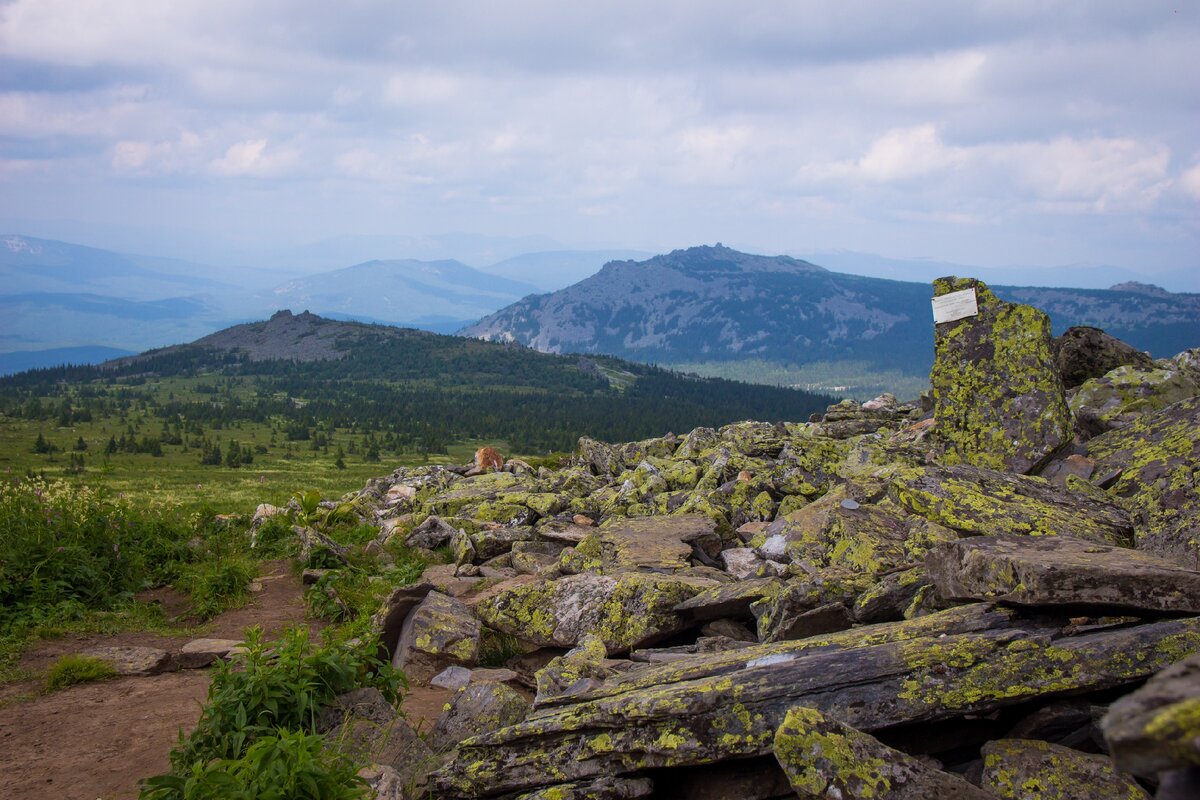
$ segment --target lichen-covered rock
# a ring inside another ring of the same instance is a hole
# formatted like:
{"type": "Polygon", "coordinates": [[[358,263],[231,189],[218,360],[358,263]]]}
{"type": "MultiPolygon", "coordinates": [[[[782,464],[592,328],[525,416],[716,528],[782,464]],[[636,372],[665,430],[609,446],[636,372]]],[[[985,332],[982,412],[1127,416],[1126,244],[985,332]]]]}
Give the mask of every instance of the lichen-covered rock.
{"type": "Polygon", "coordinates": [[[852,610],[856,621],[860,623],[872,623],[893,621],[901,619],[922,587],[930,584],[927,570],[922,565],[887,574],[857,597],[852,610]]]}
{"type": "Polygon", "coordinates": [[[1085,326],[1070,327],[1060,336],[1055,338],[1052,343],[1056,367],[1067,389],[1078,387],[1090,379],[1101,377],[1118,367],[1129,365],[1141,368],[1153,368],[1154,362],[1150,356],[1097,328],[1085,326]]]}
{"type": "Polygon", "coordinates": [[[1054,485],[1043,479],[969,466],[941,467],[930,466],[920,470],[907,470],[894,476],[889,486],[889,497],[909,511],[967,536],[1007,533],[1038,536],[1067,535],[1125,547],[1133,542],[1133,524],[1128,512],[1098,491],[1070,490],[1054,485]]]}
{"type": "Polygon", "coordinates": [[[1175,663],[1153,677],[1140,689],[1114,702],[1101,722],[1101,728],[1112,757],[1121,769],[1151,779],[1161,773],[1187,767],[1200,767],[1200,656],[1192,656],[1175,663]]]}
{"type": "Polygon", "coordinates": [[[777,578],[759,578],[739,581],[716,586],[701,591],[675,607],[675,611],[688,619],[699,622],[731,617],[750,618],[750,606],[757,601],[781,593],[784,588],[784,582],[777,578]]]}
{"type": "Polygon", "coordinates": [[[1133,612],[1177,612],[1200,614],[1200,573],[1145,552],[1108,546],[1067,536],[1039,537],[1001,535],[989,537],[975,537],[937,546],[927,558],[928,571],[940,595],[947,600],[993,600],[1029,606],[1093,605],[1133,612]]]}
{"type": "Polygon", "coordinates": [[[542,705],[552,699],[581,693],[597,685],[610,675],[612,671],[606,663],[607,654],[605,643],[595,634],[584,635],[578,645],[563,655],[554,658],[535,674],[536,688],[535,705],[542,705]]]}
{"type": "Polygon", "coordinates": [[[430,591],[405,619],[393,656],[393,664],[404,670],[409,677],[421,680],[428,679],[454,664],[470,666],[478,661],[481,632],[480,622],[465,603],[436,591],[430,591]]]}
{"type": "Polygon", "coordinates": [[[518,795],[512,800],[638,800],[652,796],[654,791],[653,780],[646,778],[601,777],[590,781],[558,784],[518,795]]]}
{"type": "Polygon", "coordinates": [[[1200,567],[1200,398],[1193,396],[1161,411],[1136,420],[1124,428],[1106,433],[1088,441],[1088,454],[1096,463],[1095,474],[1112,495],[1132,513],[1137,525],[1136,546],[1194,568],[1200,567]]]}
{"type": "Polygon", "coordinates": [[[959,463],[1023,473],[1031,471],[1071,438],[1071,419],[1062,382],[1053,359],[1049,316],[1029,306],[1000,301],[983,282],[968,278],[947,277],[934,280],[934,297],[965,290],[974,290],[979,314],[935,325],[935,361],[930,375],[937,422],[936,436],[945,448],[945,464],[959,463]]]}
{"type": "Polygon", "coordinates": [[[759,612],[757,622],[758,640],[764,643],[802,639],[843,630],[851,627],[854,621],[852,614],[843,603],[828,603],[812,608],[796,607],[790,608],[785,606],[786,601],[795,595],[785,594],[778,598],[755,604],[752,610],[759,612]]]}
{"type": "MultiPolygon", "coordinates": [[[[841,491],[832,491],[823,497],[771,523],[764,532],[769,543],[775,537],[782,537],[782,558],[769,546],[760,547],[760,552],[768,558],[807,565],[811,569],[837,567],[871,576],[878,575],[911,562],[910,553],[906,546],[910,534],[912,518],[899,508],[857,502],[841,491]]],[[[780,547],[777,539],[772,547],[780,547]]]]}
{"type": "Polygon", "coordinates": [[[1123,427],[1139,417],[1200,393],[1200,382],[1188,372],[1151,367],[1145,368],[1121,366],[1101,377],[1090,379],[1080,387],[1070,400],[1070,407],[1081,428],[1092,435],[1116,428],[1123,427]]]}
{"type": "Polygon", "coordinates": [[[575,548],[588,557],[583,568],[607,574],[629,570],[669,573],[687,569],[694,550],[707,548],[719,552],[720,538],[716,533],[716,525],[707,517],[696,514],[683,514],[665,517],[649,517],[611,520],[595,530],[575,548]]]}
{"type": "Polygon", "coordinates": [[[425,740],[429,747],[436,751],[441,751],[476,735],[494,732],[523,720],[529,711],[529,703],[520,693],[503,683],[491,682],[468,683],[451,697],[447,707],[434,723],[425,740]]]}
{"type": "Polygon", "coordinates": [[[647,645],[685,629],[689,623],[674,611],[675,606],[702,590],[715,585],[715,581],[681,576],[628,572],[614,576],[586,573],[532,582],[497,593],[476,606],[477,612],[488,626],[539,646],[574,647],[587,633],[596,632],[610,653],[626,652],[629,648],[647,645]]]}
{"type": "Polygon", "coordinates": [[[931,800],[935,798],[954,798],[958,800],[995,800],[992,794],[969,783],[961,777],[938,770],[812,708],[797,707],[788,711],[775,734],[773,744],[774,755],[786,773],[797,797],[803,800],[827,800],[835,797],[844,800],[874,800],[879,797],[894,800],[931,800]]]}
{"type": "Polygon", "coordinates": [[[1149,800],[1150,795],[1128,775],[1118,772],[1109,757],[1082,753],[1063,746],[1035,740],[1002,739],[989,742],[981,749],[984,762],[981,785],[1005,800],[1149,800]]]}
{"type": "Polygon", "coordinates": [[[586,437],[580,437],[578,444],[578,463],[590,467],[596,476],[612,476],[617,474],[621,471],[623,463],[619,454],[611,445],[586,437]]]}
{"type": "Polygon", "coordinates": [[[427,512],[444,517],[453,516],[465,507],[492,499],[500,492],[528,491],[529,484],[526,478],[505,472],[490,472],[484,474],[463,478],[455,482],[451,488],[433,494],[426,498],[424,504],[427,512]]]}
{"type": "Polygon", "coordinates": [[[414,528],[405,539],[405,544],[410,547],[420,547],[428,549],[433,549],[443,546],[448,543],[457,530],[436,515],[430,515],[419,525],[414,528]]]}
{"type": "MultiPolygon", "coordinates": [[[[706,678],[629,690],[591,699],[586,695],[533,713],[524,723],[462,743],[452,762],[435,776],[438,789],[454,797],[498,795],[558,782],[763,755],[771,751],[776,729],[795,706],[809,706],[863,731],[990,711],[1040,697],[1106,689],[1141,680],[1176,659],[1200,651],[1200,621],[1193,618],[1098,631],[1082,636],[1025,628],[907,640],[848,650],[816,647],[788,656],[751,658],[744,669],[706,678]]],[[[739,657],[754,653],[755,647],[732,652],[739,657]]]]}

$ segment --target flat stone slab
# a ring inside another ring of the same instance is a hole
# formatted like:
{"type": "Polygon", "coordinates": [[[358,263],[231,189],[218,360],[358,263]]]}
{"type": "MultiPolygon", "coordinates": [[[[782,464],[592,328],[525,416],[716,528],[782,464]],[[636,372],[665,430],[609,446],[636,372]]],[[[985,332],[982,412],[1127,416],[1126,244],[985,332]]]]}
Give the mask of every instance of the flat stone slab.
{"type": "Polygon", "coordinates": [[[109,664],[119,676],[147,676],[169,671],[175,667],[170,653],[159,648],[131,646],[105,646],[92,648],[82,651],[81,655],[101,660],[109,664]]]}
{"type": "Polygon", "coordinates": [[[756,601],[782,592],[786,584],[779,578],[761,578],[739,581],[721,585],[702,591],[675,607],[675,611],[692,620],[705,621],[731,617],[751,617],[750,606],[756,601]]]}
{"type": "Polygon", "coordinates": [[[1091,491],[1070,491],[1039,478],[962,465],[953,467],[928,466],[922,469],[899,471],[888,487],[889,497],[908,511],[966,536],[987,536],[999,534],[1066,535],[1117,545],[1133,544],[1134,524],[1129,513],[1098,489],[1091,491]]]}
{"type": "MultiPolygon", "coordinates": [[[[1064,629],[1019,628],[898,641],[847,650],[819,647],[773,658],[750,658],[739,671],[708,678],[635,689],[594,699],[595,693],[570,697],[565,704],[537,709],[522,723],[462,742],[449,763],[434,776],[434,788],[449,797],[498,796],[545,786],[550,775],[561,782],[771,754],[777,728],[795,706],[810,706],[863,732],[992,711],[1043,697],[1105,690],[1143,680],[1176,659],[1200,650],[1200,619],[1183,619],[1063,636],[1064,629]]],[[[739,658],[748,656],[766,646],[736,651],[739,658]]],[[[679,663],[663,666],[678,671],[679,663]]]]}
{"type": "Polygon", "coordinates": [[[706,516],[697,514],[622,519],[603,525],[577,546],[589,559],[588,568],[597,568],[602,572],[636,571],[669,573],[689,568],[693,544],[717,537],[715,522],[706,516]]]}
{"type": "Polygon", "coordinates": [[[542,647],[574,647],[586,634],[594,632],[602,639],[609,653],[620,653],[651,644],[686,629],[691,624],[673,610],[678,604],[715,584],[710,580],[692,577],[636,572],[625,572],[614,576],[586,573],[513,585],[476,605],[476,612],[488,626],[542,647]]]}
{"type": "Polygon", "coordinates": [[[183,646],[177,659],[180,667],[185,669],[206,667],[218,660],[227,658],[245,651],[240,640],[201,638],[190,641],[183,646]]]}
{"type": "Polygon", "coordinates": [[[1182,567],[1149,553],[1063,536],[1022,536],[1005,535],[976,537],[936,545],[927,558],[927,568],[940,596],[949,600],[992,600],[1021,605],[1093,605],[1136,611],[1200,613],[1200,572],[1182,567]]]}

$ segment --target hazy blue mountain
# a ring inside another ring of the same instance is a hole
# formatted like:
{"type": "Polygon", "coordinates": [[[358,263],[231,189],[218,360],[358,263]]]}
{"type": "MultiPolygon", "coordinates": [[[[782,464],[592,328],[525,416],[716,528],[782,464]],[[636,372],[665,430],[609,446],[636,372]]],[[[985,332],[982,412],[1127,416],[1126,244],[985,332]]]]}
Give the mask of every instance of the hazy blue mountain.
{"type": "MultiPolygon", "coordinates": [[[[607,264],[599,273],[563,290],[526,298],[462,330],[462,335],[497,341],[514,341],[548,352],[603,353],[647,362],[672,364],[748,360],[788,364],[852,360],[916,375],[926,374],[932,360],[930,285],[837,273],[798,259],[744,254],[719,245],[678,250],[640,262],[620,261],[607,264]]],[[[1200,294],[1173,294],[1147,287],[1127,287],[1122,290],[1055,290],[994,287],[1002,297],[1034,304],[1049,312],[1057,330],[1080,324],[1096,325],[1155,355],[1167,355],[1200,343],[1200,294]]]]}
{"type": "Polygon", "coordinates": [[[986,282],[1011,285],[1088,288],[1105,288],[1119,283],[1136,280],[1150,280],[1175,292],[1200,292],[1200,268],[1163,268],[1140,275],[1126,268],[1101,264],[1076,264],[1056,266],[1026,266],[1014,265],[997,268],[980,267],[930,259],[914,258],[903,259],[850,251],[828,251],[796,254],[835,271],[866,276],[927,283],[943,275],[970,275],[986,282]]]}
{"type": "Polygon", "coordinates": [[[138,300],[204,293],[232,293],[236,286],[223,279],[218,268],[167,259],[132,256],[75,244],[9,234],[0,236],[0,286],[6,294],[45,292],[77,294],[88,293],[138,300]]]}
{"type": "Polygon", "coordinates": [[[155,300],[131,300],[87,293],[28,292],[19,294],[0,295],[0,351],[43,349],[55,347],[102,346],[138,351],[151,347],[188,341],[237,321],[238,317],[204,297],[174,297],[155,300]]]}
{"type": "Polygon", "coordinates": [[[524,253],[480,269],[484,271],[533,285],[540,292],[552,292],[575,283],[594,274],[610,261],[648,258],[653,254],[635,250],[557,250],[552,251],[524,253]]]}
{"type": "Polygon", "coordinates": [[[133,354],[133,351],[107,347],[82,347],[54,348],[43,350],[31,350],[0,353],[0,376],[13,374],[33,369],[41,369],[67,365],[91,365],[133,354]]]}
{"type": "Polygon", "coordinates": [[[422,261],[410,260],[370,261],[346,268],[295,279],[278,287],[265,298],[271,308],[307,309],[319,314],[339,314],[383,322],[411,324],[420,320],[452,321],[482,316],[534,291],[533,286],[475,270],[457,261],[422,261]]]}

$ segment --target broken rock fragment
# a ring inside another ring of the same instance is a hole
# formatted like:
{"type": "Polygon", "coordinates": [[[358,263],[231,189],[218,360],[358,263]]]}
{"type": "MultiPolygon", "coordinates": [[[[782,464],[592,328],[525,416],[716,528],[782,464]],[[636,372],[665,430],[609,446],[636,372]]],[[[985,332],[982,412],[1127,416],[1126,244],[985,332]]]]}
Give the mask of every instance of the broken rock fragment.
{"type": "Polygon", "coordinates": [[[430,591],[403,623],[393,658],[393,664],[405,670],[408,676],[420,680],[427,680],[451,665],[473,665],[478,659],[481,631],[481,625],[468,606],[460,601],[436,591],[430,591]]]}
{"type": "Polygon", "coordinates": [[[1149,800],[1150,796],[1131,776],[1118,772],[1108,756],[1087,754],[1063,746],[1035,740],[1002,739],[989,742],[982,749],[984,764],[981,785],[1005,800],[1026,800],[1031,797],[1040,800],[1149,800]]]}
{"type": "Polygon", "coordinates": [[[1038,537],[1005,535],[973,537],[936,546],[927,558],[928,571],[940,595],[947,600],[993,600],[1029,606],[1094,605],[1130,611],[1200,613],[1200,573],[1145,552],[1106,545],[1065,536],[1038,537]]]}
{"type": "Polygon", "coordinates": [[[878,797],[896,800],[930,800],[934,798],[955,798],[959,800],[995,800],[995,796],[958,776],[947,773],[883,744],[872,736],[856,730],[809,707],[796,707],[787,712],[774,737],[773,751],[800,800],[825,800],[835,797],[845,800],[873,800],[878,797]]]}

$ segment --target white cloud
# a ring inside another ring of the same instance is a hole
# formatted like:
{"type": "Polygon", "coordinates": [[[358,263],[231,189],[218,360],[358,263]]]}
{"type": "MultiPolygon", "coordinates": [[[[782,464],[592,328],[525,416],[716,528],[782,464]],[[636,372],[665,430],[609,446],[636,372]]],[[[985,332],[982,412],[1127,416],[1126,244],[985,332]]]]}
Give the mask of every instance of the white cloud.
{"type": "Polygon", "coordinates": [[[276,176],[282,174],[296,163],[300,155],[298,151],[291,148],[268,150],[268,138],[259,138],[241,141],[230,145],[223,156],[211,162],[210,169],[217,174],[227,176],[276,176]]]}
{"type": "Polygon", "coordinates": [[[1200,200],[1200,164],[1196,164],[1182,173],[1178,181],[1181,188],[1194,199],[1200,200]]]}
{"type": "Polygon", "coordinates": [[[867,179],[885,182],[910,179],[953,167],[963,162],[964,154],[961,149],[947,147],[941,140],[935,127],[930,123],[913,128],[890,131],[875,141],[857,164],[858,172],[867,179]]]}

